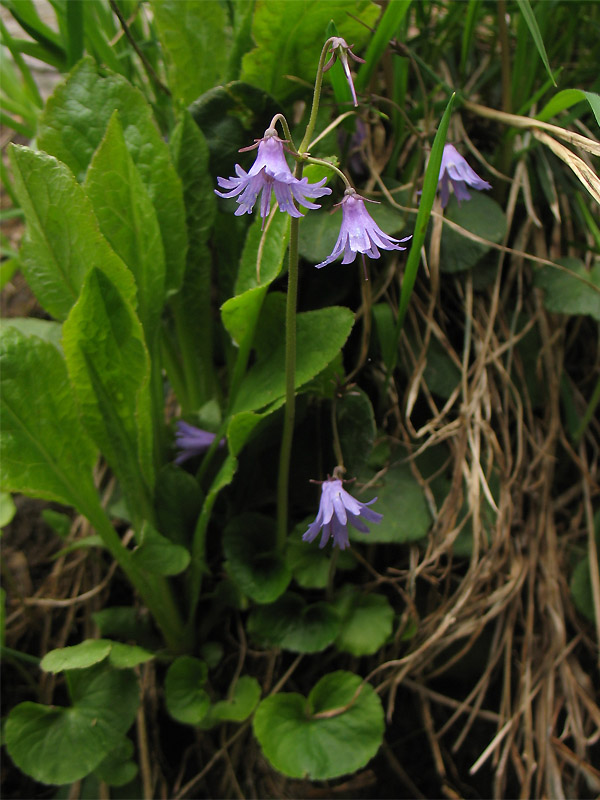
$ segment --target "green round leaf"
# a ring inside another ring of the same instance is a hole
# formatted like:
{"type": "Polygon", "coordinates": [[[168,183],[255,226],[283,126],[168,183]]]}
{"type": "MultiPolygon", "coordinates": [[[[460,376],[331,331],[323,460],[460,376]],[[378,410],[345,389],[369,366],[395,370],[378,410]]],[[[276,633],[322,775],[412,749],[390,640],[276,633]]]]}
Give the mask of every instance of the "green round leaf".
{"type": "MultiPolygon", "coordinates": [[[[376,496],[378,501],[371,508],[385,517],[379,524],[369,525],[370,531],[369,535],[358,532],[348,525],[350,541],[365,543],[385,543],[394,542],[399,543],[419,540],[425,537],[431,525],[431,518],[422,488],[416,480],[408,465],[401,465],[389,469],[367,492],[352,492],[360,501],[365,502],[376,496]]],[[[361,482],[369,480],[374,474],[373,473],[361,475],[361,482]]]]}
{"type": "Polygon", "coordinates": [[[392,631],[394,612],[386,597],[376,594],[362,595],[357,593],[354,587],[347,587],[347,591],[339,597],[336,605],[342,619],[341,630],[336,640],[336,645],[340,650],[345,651],[357,656],[370,655],[376,652],[385,642],[392,631]]]}
{"type": "Polygon", "coordinates": [[[233,696],[231,700],[220,701],[211,706],[206,715],[199,724],[200,729],[208,729],[224,721],[242,722],[249,717],[258,703],[261,693],[261,687],[257,680],[250,676],[242,676],[236,684],[233,696]]]}
{"type": "Polygon", "coordinates": [[[5,736],[8,752],[19,769],[39,782],[58,785],[74,782],[88,775],[121,741],[123,736],[134,721],[139,703],[139,689],[135,675],[129,671],[117,671],[97,667],[85,672],[77,671],[68,675],[73,704],[70,708],[51,707],[29,702],[20,703],[10,713],[6,723],[5,736]]]}
{"type": "Polygon", "coordinates": [[[267,759],[278,770],[289,777],[327,780],[351,773],[365,766],[381,746],[384,729],[384,714],[380,699],[369,684],[361,685],[361,678],[349,672],[337,671],[322,678],[313,689],[306,700],[301,694],[275,694],[263,700],[256,711],[253,725],[255,734],[267,759]],[[328,717],[325,712],[340,710],[328,717]]]}
{"type": "Polygon", "coordinates": [[[132,557],[137,566],[150,572],[162,575],[177,575],[186,569],[190,561],[190,554],[186,548],[169,540],[145,522],[142,533],[142,541],[139,547],[133,552],[132,557]]]}
{"type": "MultiPolygon", "coordinates": [[[[506,217],[500,205],[484,193],[473,191],[471,201],[465,201],[459,206],[454,197],[451,198],[445,213],[446,217],[468,231],[494,243],[500,242],[506,231],[506,217]]],[[[490,246],[471,240],[446,224],[442,232],[440,266],[443,272],[457,272],[471,268],[490,250],[490,246]]]]}
{"type": "Polygon", "coordinates": [[[276,646],[299,653],[309,653],[323,650],[334,641],[339,632],[340,622],[338,615],[332,606],[324,602],[307,605],[299,595],[289,592],[272,604],[254,609],[248,621],[248,632],[259,642],[276,646]]]}
{"type": "Polygon", "coordinates": [[[249,513],[240,516],[231,521],[225,530],[223,544],[228,571],[241,590],[258,603],[271,603],[284,592],[290,582],[291,576],[289,569],[275,549],[275,531],[273,519],[256,514],[249,513]]]}
{"type": "Polygon", "coordinates": [[[167,708],[171,716],[178,721],[185,724],[196,725],[203,719],[210,706],[210,699],[207,693],[202,688],[207,678],[208,670],[205,662],[190,656],[183,656],[176,659],[170,666],[166,676],[165,685],[165,695],[167,708]]]}
{"type": "Polygon", "coordinates": [[[589,272],[578,258],[564,258],[557,261],[566,271],[559,270],[549,266],[544,266],[534,272],[534,283],[545,291],[544,304],[549,311],[557,313],[577,315],[591,315],[595,320],[600,321],[600,265],[596,264],[589,272]]]}

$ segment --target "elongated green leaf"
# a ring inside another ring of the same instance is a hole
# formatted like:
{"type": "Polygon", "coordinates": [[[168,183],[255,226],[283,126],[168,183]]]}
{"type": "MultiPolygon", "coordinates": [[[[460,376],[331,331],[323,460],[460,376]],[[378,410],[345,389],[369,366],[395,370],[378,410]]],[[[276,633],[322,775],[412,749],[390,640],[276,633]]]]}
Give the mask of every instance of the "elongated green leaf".
{"type": "MultiPolygon", "coordinates": [[[[297,314],[297,359],[295,384],[298,388],[312,379],[332,361],[343,346],[353,325],[353,314],[347,309],[339,307],[332,307],[324,309],[297,314]]],[[[256,410],[273,402],[285,395],[284,343],[282,339],[278,339],[273,345],[271,353],[256,364],[247,374],[234,404],[234,412],[256,410]]]]}
{"type": "Polygon", "coordinates": [[[539,27],[529,0],[517,0],[521,12],[526,22],[543,63],[549,76],[556,87],[556,83],[553,74],[551,70],[546,51],[539,27]]]}
{"type": "Polygon", "coordinates": [[[227,62],[223,55],[230,49],[230,40],[224,8],[217,2],[200,3],[195,0],[153,0],[152,7],[155,21],[165,57],[170,87],[175,97],[187,105],[209,89],[222,82],[227,62]]]}
{"type": "MultiPolygon", "coordinates": [[[[435,136],[429,160],[425,174],[423,188],[410,249],[407,259],[402,284],[396,329],[396,341],[399,342],[400,335],[417,274],[423,246],[436,192],[444,147],[455,96],[453,93],[450,98],[435,136]]],[[[387,365],[390,371],[396,366],[398,347],[393,350],[393,361],[387,365]]]]}
{"type": "Polygon", "coordinates": [[[65,82],[57,87],[39,121],[38,146],[67,164],[79,180],[83,180],[95,150],[99,146],[114,111],[118,109],[127,147],[153,203],[159,223],[165,252],[167,270],[165,283],[168,292],[180,287],[184,269],[187,241],[181,184],[170,159],[168,147],[155,125],[151,110],[142,94],[121,76],[105,70],[100,75],[99,68],[92,59],[84,58],[73,69],[65,82]]]}
{"type": "Polygon", "coordinates": [[[180,293],[172,302],[181,347],[187,347],[184,365],[187,391],[190,395],[190,410],[196,410],[214,395],[215,378],[213,363],[213,345],[211,299],[211,254],[206,245],[216,214],[216,201],[212,179],[209,170],[209,157],[208,146],[201,131],[186,110],[171,137],[171,152],[175,166],[182,182],[186,212],[186,222],[189,244],[184,278],[180,293]]]}
{"type": "Polygon", "coordinates": [[[544,107],[535,117],[542,121],[547,121],[561,111],[579,102],[587,100],[593,112],[599,127],[600,125],[600,96],[596,93],[584,91],[577,89],[566,89],[557,93],[544,107]]]}
{"type": "Polygon", "coordinates": [[[122,289],[129,274],[124,268],[117,281],[110,279],[102,269],[94,267],[90,272],[79,299],[63,326],[63,344],[70,376],[80,409],[82,420],[89,434],[100,448],[134,504],[130,511],[139,514],[144,511],[153,487],[152,435],[148,386],[149,362],[140,323],[122,289]]]}
{"type": "Polygon", "coordinates": [[[165,297],[165,267],[164,252],[156,212],[139,173],[126,147],[118,111],[114,111],[104,137],[94,155],[87,172],[84,188],[91,202],[102,232],[113,248],[133,274],[137,285],[138,312],[148,338],[153,333],[159,321],[165,297]]]}
{"type": "Polygon", "coordinates": [[[99,639],[90,639],[73,646],[53,650],[46,654],[42,660],[40,666],[45,671],[56,673],[69,669],[85,669],[105,659],[111,651],[111,641],[99,639]]]}
{"type": "Polygon", "coordinates": [[[364,58],[366,63],[360,67],[355,84],[356,91],[363,91],[367,86],[372,75],[391,40],[396,36],[398,29],[410,7],[412,0],[390,0],[378,24],[374,34],[369,44],[364,58]]]}
{"type": "Polygon", "coordinates": [[[253,728],[265,756],[274,767],[289,777],[326,780],[357,771],[369,762],[381,745],[384,729],[384,714],[380,699],[368,682],[362,685],[360,676],[344,671],[338,671],[324,676],[314,687],[307,698],[299,694],[284,693],[272,695],[261,702],[255,714],[253,728]]]}
{"type": "MultiPolygon", "coordinates": [[[[101,234],[89,201],[67,167],[51,156],[22,147],[11,145],[10,154],[15,180],[15,190],[25,214],[27,225],[26,234],[21,254],[23,272],[41,305],[54,317],[63,320],[78,297],[88,270],[95,265],[100,265],[110,275],[123,269],[122,263],[101,234]]],[[[132,279],[122,285],[128,299],[135,303],[135,286],[132,279]]]]}
{"type": "Polygon", "coordinates": [[[13,708],[8,717],[5,730],[7,749],[15,764],[24,772],[38,781],[49,784],[67,784],[83,778],[99,765],[108,753],[118,746],[124,734],[134,721],[139,703],[139,689],[135,675],[130,671],[116,671],[100,666],[84,671],[75,671],[68,675],[72,702],[70,707],[45,706],[30,702],[24,702],[13,708]]]}
{"type": "Polygon", "coordinates": [[[374,25],[380,12],[380,8],[369,0],[328,0],[327,4],[319,0],[298,0],[292,3],[282,0],[267,0],[256,7],[253,20],[252,34],[257,46],[243,57],[242,64],[242,80],[261,87],[278,99],[284,99],[294,92],[297,85],[287,79],[285,75],[294,75],[311,83],[314,81],[319,55],[325,42],[328,23],[333,19],[341,37],[358,50],[367,41],[369,34],[368,28],[374,25]],[[298,29],[302,29],[302,37],[297,36],[298,29]]]}
{"type": "Polygon", "coordinates": [[[64,360],[55,346],[34,336],[26,337],[14,328],[5,328],[0,335],[0,360],[2,427],[2,458],[0,462],[0,482],[5,489],[74,506],[82,511],[99,503],[92,478],[92,471],[97,458],[97,450],[83,430],[77,414],[64,360]]]}

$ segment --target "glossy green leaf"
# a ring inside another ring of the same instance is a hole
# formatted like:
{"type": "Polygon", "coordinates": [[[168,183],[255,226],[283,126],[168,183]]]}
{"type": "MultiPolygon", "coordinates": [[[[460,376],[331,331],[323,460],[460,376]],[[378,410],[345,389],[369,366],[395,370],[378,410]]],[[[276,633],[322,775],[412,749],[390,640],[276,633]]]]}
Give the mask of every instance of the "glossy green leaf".
{"type": "Polygon", "coordinates": [[[223,537],[223,548],[227,561],[226,566],[229,573],[242,591],[258,603],[270,603],[279,597],[286,589],[291,577],[288,567],[276,550],[274,522],[271,518],[252,513],[247,513],[233,519],[225,529],[223,537]]]}
{"type": "Polygon", "coordinates": [[[256,712],[253,724],[254,732],[268,761],[278,770],[289,777],[316,780],[329,780],[358,770],[365,766],[377,752],[382,742],[384,729],[384,714],[380,699],[368,683],[361,685],[361,678],[349,672],[338,671],[324,676],[314,687],[307,698],[299,694],[279,693],[263,699],[256,712]]]}
{"type": "Polygon", "coordinates": [[[255,709],[259,701],[261,693],[261,688],[256,678],[246,675],[240,677],[235,686],[233,696],[230,700],[219,701],[211,706],[206,715],[200,722],[199,727],[204,730],[211,728],[222,722],[244,722],[255,709]]]}
{"type": "MultiPolygon", "coordinates": [[[[123,270],[117,284],[100,269],[93,267],[90,272],[79,299],[63,326],[63,344],[70,376],[78,401],[82,420],[88,432],[100,448],[128,494],[142,504],[148,502],[154,483],[149,390],[149,361],[140,323],[122,288],[130,274],[123,270]]],[[[136,510],[143,512],[143,505],[136,510]]]]}
{"type": "Polygon", "coordinates": [[[140,546],[133,551],[132,560],[137,566],[151,573],[162,575],[176,575],[184,571],[190,563],[190,553],[186,548],[163,536],[149,524],[145,523],[142,529],[140,546]]]}
{"type": "Polygon", "coordinates": [[[226,64],[224,55],[230,48],[230,39],[225,10],[219,2],[200,3],[195,0],[152,0],[152,11],[158,34],[165,57],[169,86],[175,97],[187,105],[209,89],[222,82],[226,64]]]}
{"type": "Polygon", "coordinates": [[[127,149],[118,111],[115,111],[109,122],[106,132],[93,157],[87,172],[84,187],[91,202],[102,232],[114,250],[133,274],[137,288],[138,313],[146,332],[147,341],[152,336],[159,322],[165,297],[165,263],[163,246],[156,213],[152,201],[137,169],[127,149]]]}
{"type": "Polygon", "coordinates": [[[543,266],[534,272],[534,284],[544,290],[544,305],[551,312],[576,315],[588,315],[600,322],[600,264],[595,265],[589,271],[579,259],[569,258],[558,259],[557,263],[564,267],[564,271],[548,266],[543,266]]]}
{"type": "MultiPolygon", "coordinates": [[[[16,193],[24,210],[27,224],[25,240],[21,249],[22,269],[29,284],[41,305],[53,316],[61,320],[65,318],[78,297],[88,271],[95,265],[100,265],[109,275],[122,268],[122,263],[100,232],[90,203],[68,168],[51,156],[23,147],[12,145],[9,152],[14,173],[16,193]]],[[[135,287],[132,280],[127,285],[126,292],[131,301],[135,296],[135,287]]]]}
{"type": "MultiPolygon", "coordinates": [[[[313,378],[327,366],[336,356],[345,343],[353,324],[354,316],[348,309],[335,306],[314,311],[299,313],[297,317],[297,357],[295,386],[299,388],[313,378]]],[[[257,410],[285,395],[285,354],[283,337],[278,337],[268,358],[261,359],[250,370],[241,386],[234,405],[234,412],[257,410]]]]}
{"type": "Polygon", "coordinates": [[[155,657],[153,653],[137,645],[131,645],[118,642],[111,642],[111,649],[109,655],[109,662],[112,667],[119,669],[124,669],[131,668],[151,660],[155,657]]]}
{"type": "Polygon", "coordinates": [[[127,147],[153,203],[159,223],[165,252],[167,269],[165,285],[169,292],[180,287],[184,269],[187,241],[181,183],[170,160],[169,150],[154,122],[151,109],[140,91],[121,76],[100,68],[91,58],[83,58],[73,69],[65,82],[59,85],[49,100],[39,122],[37,145],[67,164],[79,180],[83,180],[95,150],[99,146],[114,111],[118,110],[127,147]]]}
{"type": "Polygon", "coordinates": [[[377,652],[383,645],[391,634],[394,616],[394,611],[385,596],[378,594],[359,594],[354,587],[348,586],[336,599],[334,604],[340,616],[341,622],[341,629],[335,643],[338,649],[356,656],[371,655],[377,652]]]}
{"type": "MultiPolygon", "coordinates": [[[[482,192],[475,197],[473,192],[470,201],[463,201],[460,206],[452,196],[445,211],[446,218],[484,239],[497,243],[501,241],[506,231],[506,216],[497,202],[482,192]]],[[[444,272],[455,272],[472,268],[490,250],[490,246],[467,238],[458,231],[444,225],[441,242],[440,268],[444,272]]]]}
{"type": "Polygon", "coordinates": [[[284,99],[295,92],[296,84],[284,76],[293,75],[312,84],[314,80],[320,53],[325,42],[328,23],[333,19],[341,36],[358,51],[369,37],[369,27],[373,26],[380,13],[380,8],[369,0],[328,0],[327,4],[318,0],[297,0],[291,4],[284,0],[268,0],[256,6],[251,33],[257,46],[243,57],[242,64],[242,80],[263,88],[277,98],[284,99]],[[298,29],[302,29],[302,37],[297,36],[298,29]]]}
{"type": "Polygon", "coordinates": [[[72,703],[70,707],[46,706],[31,702],[21,703],[9,712],[5,730],[6,743],[9,754],[19,769],[39,782],[50,784],[66,784],[79,780],[96,768],[110,752],[121,743],[123,735],[134,721],[139,703],[139,690],[136,676],[130,671],[115,671],[100,666],[84,671],[76,671],[69,674],[69,686],[72,703]]]}
{"type": "MultiPolygon", "coordinates": [[[[393,542],[398,543],[416,541],[426,536],[432,522],[423,490],[413,475],[408,465],[400,465],[390,469],[365,492],[353,489],[352,494],[362,502],[377,496],[377,502],[373,504],[372,509],[385,516],[379,524],[369,524],[370,534],[364,534],[349,527],[350,542],[371,543],[393,542]]],[[[365,481],[369,476],[363,474],[360,481],[365,481]]]]}
{"type": "Polygon", "coordinates": [[[334,641],[340,630],[340,618],[336,611],[330,604],[323,602],[307,604],[301,596],[291,592],[287,592],[272,604],[257,607],[251,614],[248,621],[248,632],[255,641],[262,645],[269,645],[300,653],[310,653],[322,651],[334,641]]]}
{"type": "Polygon", "coordinates": [[[0,337],[0,365],[2,416],[2,458],[0,462],[0,482],[4,489],[75,506],[81,511],[99,503],[91,474],[97,458],[97,451],[83,430],[76,410],[64,360],[54,346],[36,337],[25,337],[14,328],[5,328],[0,337]]]}
{"type": "Polygon", "coordinates": [[[185,724],[196,725],[203,719],[210,706],[210,699],[206,691],[202,688],[206,682],[208,671],[206,663],[190,656],[181,656],[172,663],[168,670],[165,681],[165,701],[170,715],[176,720],[185,724]]]}

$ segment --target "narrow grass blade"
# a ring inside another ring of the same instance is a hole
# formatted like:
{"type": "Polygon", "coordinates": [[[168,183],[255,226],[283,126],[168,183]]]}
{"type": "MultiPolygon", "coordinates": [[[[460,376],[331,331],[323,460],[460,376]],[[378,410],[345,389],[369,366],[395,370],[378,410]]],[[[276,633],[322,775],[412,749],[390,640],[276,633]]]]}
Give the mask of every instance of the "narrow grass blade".
{"type": "Polygon", "coordinates": [[[68,67],[71,68],[83,56],[84,48],[84,12],[86,4],[78,0],[67,0],[66,7],[66,44],[68,67]]]}
{"type": "Polygon", "coordinates": [[[533,39],[548,74],[552,80],[554,85],[557,86],[550,66],[540,30],[529,0],[517,0],[521,12],[528,26],[533,39]]]}
{"type": "Polygon", "coordinates": [[[481,4],[481,0],[469,0],[464,27],[461,45],[460,74],[464,76],[466,64],[472,45],[474,32],[479,10],[481,4]]]}
{"type": "Polygon", "coordinates": [[[443,151],[455,96],[454,92],[449,101],[441,121],[433,143],[430,158],[426,169],[422,194],[409,253],[407,260],[402,284],[396,328],[396,340],[397,344],[393,354],[393,363],[388,365],[390,373],[396,365],[399,340],[418,270],[420,259],[421,249],[424,243],[427,229],[436,193],[443,151]]]}
{"type": "Polygon", "coordinates": [[[412,0],[390,0],[386,9],[369,44],[365,57],[366,64],[362,65],[355,82],[357,92],[364,91],[371,77],[390,41],[395,35],[411,4],[412,0]]]}
{"type": "Polygon", "coordinates": [[[547,121],[561,111],[572,106],[577,103],[587,100],[590,106],[598,124],[600,127],[600,96],[596,93],[584,91],[577,89],[566,89],[557,93],[544,107],[535,118],[543,121],[547,121]]]}

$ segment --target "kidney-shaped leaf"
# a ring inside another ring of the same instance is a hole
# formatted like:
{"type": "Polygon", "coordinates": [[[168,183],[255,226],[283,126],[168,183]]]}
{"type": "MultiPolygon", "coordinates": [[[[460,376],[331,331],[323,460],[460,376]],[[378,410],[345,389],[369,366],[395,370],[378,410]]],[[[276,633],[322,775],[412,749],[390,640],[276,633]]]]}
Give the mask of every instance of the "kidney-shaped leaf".
{"type": "Polygon", "coordinates": [[[297,594],[290,592],[280,597],[275,603],[254,609],[248,621],[248,633],[262,644],[274,645],[294,652],[305,653],[317,652],[323,650],[334,641],[340,630],[340,619],[335,609],[327,603],[323,602],[308,604],[297,594]]]}
{"type": "Polygon", "coordinates": [[[391,633],[394,616],[394,612],[386,597],[376,594],[363,595],[357,592],[354,587],[350,587],[337,598],[336,606],[341,617],[341,630],[336,642],[338,649],[348,652],[356,656],[370,655],[376,652],[385,642],[391,633]]]}
{"type": "Polygon", "coordinates": [[[313,780],[327,780],[351,773],[365,766],[381,746],[384,729],[384,714],[380,699],[369,684],[361,685],[361,677],[349,672],[338,671],[324,676],[315,686],[306,699],[300,694],[275,694],[261,701],[254,718],[254,732],[266,757],[273,766],[285,775],[295,778],[307,777],[313,780]]]}
{"type": "Polygon", "coordinates": [[[196,725],[201,721],[208,711],[210,704],[210,699],[206,691],[202,688],[207,679],[208,669],[205,662],[190,656],[181,656],[174,661],[169,668],[165,682],[165,695],[167,708],[171,716],[178,721],[185,724],[196,725]]]}
{"type": "Polygon", "coordinates": [[[69,682],[73,704],[69,707],[46,706],[31,702],[18,704],[8,715],[5,731],[7,749],[14,762],[22,771],[36,780],[48,784],[67,784],[83,778],[99,765],[111,750],[119,745],[123,736],[134,721],[139,703],[139,691],[136,677],[132,672],[108,670],[100,666],[87,671],[71,673],[69,682]]]}
{"type": "Polygon", "coordinates": [[[255,678],[246,675],[241,677],[236,684],[232,699],[220,701],[211,706],[206,715],[198,726],[203,729],[208,729],[222,722],[228,721],[233,722],[241,722],[248,718],[256,706],[260,698],[261,690],[259,683],[255,678]]]}

